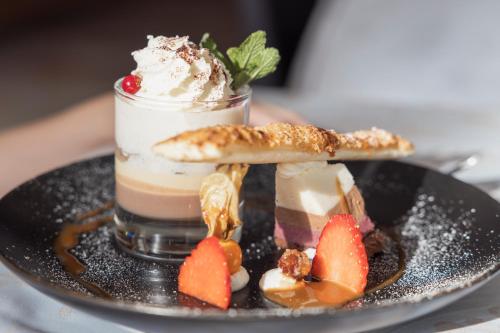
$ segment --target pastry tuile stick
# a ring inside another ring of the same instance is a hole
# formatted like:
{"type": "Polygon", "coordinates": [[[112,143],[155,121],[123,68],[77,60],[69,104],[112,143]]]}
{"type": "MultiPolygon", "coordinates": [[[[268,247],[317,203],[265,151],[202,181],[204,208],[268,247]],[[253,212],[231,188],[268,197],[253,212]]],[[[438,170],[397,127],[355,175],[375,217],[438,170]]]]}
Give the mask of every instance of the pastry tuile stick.
{"type": "Polygon", "coordinates": [[[209,162],[222,164],[239,163],[253,164],[276,163],[289,163],[332,160],[391,159],[404,157],[414,153],[414,147],[408,140],[384,130],[375,128],[347,133],[338,133],[309,125],[295,125],[283,123],[276,123],[261,127],[252,127],[241,125],[229,125],[209,127],[185,132],[156,144],[153,148],[154,152],[171,160],[185,162],[209,162]]]}

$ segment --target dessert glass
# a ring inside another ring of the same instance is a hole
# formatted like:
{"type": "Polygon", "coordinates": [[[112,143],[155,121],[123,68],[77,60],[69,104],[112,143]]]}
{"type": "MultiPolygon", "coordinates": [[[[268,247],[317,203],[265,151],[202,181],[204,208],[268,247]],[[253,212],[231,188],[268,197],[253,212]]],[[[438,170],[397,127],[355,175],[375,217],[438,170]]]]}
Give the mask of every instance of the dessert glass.
{"type": "Polygon", "coordinates": [[[197,101],[174,101],[133,95],[123,91],[120,78],[115,84],[115,139],[116,143],[115,162],[116,195],[115,212],[115,235],[117,242],[125,251],[138,256],[161,260],[172,260],[181,259],[188,254],[197,243],[206,236],[207,229],[201,217],[199,190],[203,178],[215,170],[215,164],[201,163],[176,163],[156,155],[152,150],[153,145],[183,131],[221,124],[248,124],[251,90],[247,87],[241,89],[237,94],[224,100],[203,102],[197,101]]]}

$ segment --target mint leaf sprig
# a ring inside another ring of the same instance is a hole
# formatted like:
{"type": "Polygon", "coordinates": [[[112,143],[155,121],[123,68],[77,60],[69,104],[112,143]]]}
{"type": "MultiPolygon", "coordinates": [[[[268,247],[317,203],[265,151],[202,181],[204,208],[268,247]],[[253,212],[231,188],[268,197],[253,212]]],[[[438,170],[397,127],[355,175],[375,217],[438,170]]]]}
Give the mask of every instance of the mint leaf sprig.
{"type": "Polygon", "coordinates": [[[260,30],[251,34],[237,47],[231,47],[226,51],[226,55],[218,49],[214,39],[207,33],[203,34],[200,44],[201,47],[209,49],[216,58],[222,62],[230,73],[233,79],[231,88],[235,90],[255,80],[262,78],[275,71],[281,58],[279,52],[276,48],[266,48],[266,33],[260,30]]]}

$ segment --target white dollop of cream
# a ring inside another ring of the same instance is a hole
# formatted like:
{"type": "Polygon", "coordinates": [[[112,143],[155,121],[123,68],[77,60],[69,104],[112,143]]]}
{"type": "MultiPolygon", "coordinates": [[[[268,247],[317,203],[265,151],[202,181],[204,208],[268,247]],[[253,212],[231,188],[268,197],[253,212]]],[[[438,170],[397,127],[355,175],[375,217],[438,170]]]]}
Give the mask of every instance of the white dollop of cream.
{"type": "Polygon", "coordinates": [[[314,258],[316,254],[316,249],[314,248],[308,248],[303,251],[307,256],[310,261],[312,261],[314,258]]]}
{"type": "Polygon", "coordinates": [[[246,269],[242,266],[241,266],[238,272],[235,273],[231,275],[231,289],[233,293],[242,289],[248,284],[249,280],[249,275],[246,269]]]}
{"type": "Polygon", "coordinates": [[[298,284],[297,280],[284,274],[280,268],[277,268],[266,271],[262,276],[259,282],[260,289],[264,291],[269,290],[282,290],[293,289],[298,284]]]}
{"type": "Polygon", "coordinates": [[[141,77],[141,88],[135,95],[143,97],[152,97],[164,100],[175,101],[218,101],[228,98],[233,92],[230,87],[232,79],[222,63],[212,55],[208,49],[202,48],[190,41],[188,36],[178,37],[153,36],[149,35],[147,47],[133,52],[132,55],[137,63],[137,67],[132,73],[141,77]]]}
{"type": "Polygon", "coordinates": [[[327,167],[328,165],[327,161],[310,161],[312,162],[290,163],[281,163],[277,164],[277,174],[283,178],[291,178],[297,176],[306,172],[312,169],[319,169],[327,167]]]}

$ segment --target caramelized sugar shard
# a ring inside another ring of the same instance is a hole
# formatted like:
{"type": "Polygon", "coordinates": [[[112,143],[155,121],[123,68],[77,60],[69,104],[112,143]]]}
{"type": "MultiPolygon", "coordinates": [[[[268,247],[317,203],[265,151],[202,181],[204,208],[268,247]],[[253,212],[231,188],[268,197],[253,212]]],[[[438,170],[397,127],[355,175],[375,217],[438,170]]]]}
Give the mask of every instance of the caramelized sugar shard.
{"type": "Polygon", "coordinates": [[[243,180],[248,170],[248,164],[223,164],[216,167],[216,171],[204,178],[200,190],[200,197],[203,220],[208,226],[208,232],[207,237],[214,236],[220,239],[230,239],[234,232],[242,223],[239,217],[238,211],[239,205],[239,194],[243,180]]]}

